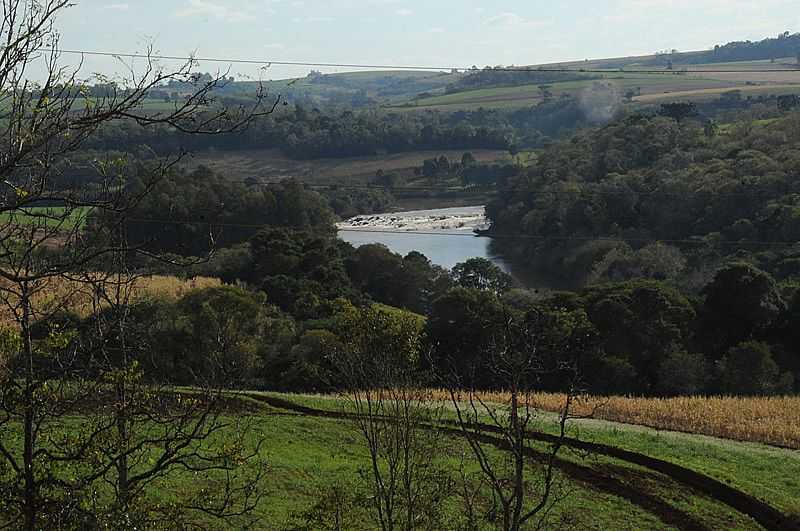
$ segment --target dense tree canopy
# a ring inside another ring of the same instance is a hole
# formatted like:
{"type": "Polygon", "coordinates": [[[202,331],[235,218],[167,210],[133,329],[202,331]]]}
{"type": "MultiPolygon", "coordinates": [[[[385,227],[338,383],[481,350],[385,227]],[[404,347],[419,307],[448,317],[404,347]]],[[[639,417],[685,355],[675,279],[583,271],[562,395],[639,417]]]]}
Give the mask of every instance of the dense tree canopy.
{"type": "Polygon", "coordinates": [[[90,229],[99,234],[123,221],[130,246],[142,246],[150,251],[165,252],[190,256],[203,254],[214,248],[220,248],[246,241],[262,226],[273,226],[317,230],[332,233],[334,216],[323,198],[296,181],[288,180],[265,186],[248,187],[243,183],[231,181],[205,167],[201,167],[193,171],[169,170],[151,191],[141,180],[135,179],[128,185],[131,196],[143,198],[136,202],[126,217],[121,220],[107,213],[90,220],[90,229]]]}
{"type": "Polygon", "coordinates": [[[527,240],[496,242],[505,251],[521,256],[573,286],[586,283],[599,263],[606,259],[606,270],[597,272],[600,277],[622,278],[637,275],[635,262],[652,258],[630,255],[646,244],[660,240],[677,249],[668,260],[674,265],[660,272],[653,268],[644,276],[681,278],[699,285],[691,278],[700,278],[735,254],[781,278],[795,274],[798,248],[790,243],[798,240],[797,182],[794,178],[800,151],[800,115],[792,114],[765,124],[746,121],[729,128],[724,134],[708,137],[700,123],[690,120],[681,123],[663,116],[632,116],[597,130],[586,131],[546,149],[523,175],[512,179],[509,191],[501,193],[487,208],[495,232],[525,236],[527,240]],[[622,255],[613,260],[605,257],[614,249],[622,249],[622,255]],[[632,248],[625,251],[624,241],[632,248]]]}

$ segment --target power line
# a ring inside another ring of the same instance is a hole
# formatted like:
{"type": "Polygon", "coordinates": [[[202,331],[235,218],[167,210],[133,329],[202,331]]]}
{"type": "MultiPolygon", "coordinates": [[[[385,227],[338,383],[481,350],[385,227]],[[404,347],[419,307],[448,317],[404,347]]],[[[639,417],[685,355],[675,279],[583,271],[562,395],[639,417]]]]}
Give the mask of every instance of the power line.
{"type": "MultiPolygon", "coordinates": [[[[650,238],[615,236],[538,236],[525,234],[493,233],[477,234],[473,232],[445,232],[444,230],[458,230],[454,228],[438,231],[425,231],[369,228],[344,228],[336,227],[337,232],[356,234],[369,234],[414,236],[455,237],[467,237],[472,238],[484,235],[493,239],[523,240],[547,242],[618,242],[637,243],[641,244],[658,243],[682,245],[721,245],[738,246],[744,248],[751,246],[778,247],[793,247],[800,246],[800,241],[732,240],[706,240],[699,238],[650,238]]],[[[141,218],[127,217],[128,222],[136,223],[166,225],[192,225],[213,228],[222,228],[226,227],[258,230],[270,227],[267,223],[242,223],[196,219],[141,218]]]]}
{"type": "MultiPolygon", "coordinates": [[[[393,193],[414,192],[433,192],[484,195],[500,193],[510,193],[536,195],[568,196],[629,196],[668,197],[687,197],[707,195],[718,197],[754,197],[771,195],[777,192],[769,189],[735,192],[730,192],[707,190],[687,190],[681,191],[647,190],[538,190],[526,188],[496,188],[464,187],[421,186],[393,187],[384,185],[360,184],[314,184],[300,181],[300,185],[307,189],[318,191],[358,190],[380,190],[393,193]]],[[[227,180],[227,182],[261,186],[281,185],[282,181],[254,183],[246,180],[227,180]]],[[[800,194],[800,190],[791,191],[776,191],[782,195],[793,194],[800,194]]]]}
{"type": "MultiPolygon", "coordinates": [[[[606,237],[589,236],[585,237],[555,236],[541,236],[495,233],[485,234],[493,239],[535,240],[544,242],[551,241],[565,241],[588,242],[598,241],[617,242],[647,243],[690,244],[700,245],[705,244],[738,245],[744,247],[751,245],[782,247],[790,247],[800,245],[800,242],[751,240],[745,241],[721,240],[708,241],[697,239],[668,239],[646,238],[606,237]]],[[[202,220],[182,220],[143,218],[127,218],[129,222],[138,223],[173,225],[193,225],[213,227],[222,227],[260,229],[270,227],[266,224],[221,222],[202,220]]],[[[337,232],[354,233],[403,235],[412,236],[463,237],[480,237],[473,233],[461,232],[405,231],[390,229],[385,230],[375,229],[359,229],[337,228],[337,232]]]]}
{"type": "MultiPolygon", "coordinates": [[[[447,66],[426,66],[324,62],[226,58],[130,53],[67,49],[40,48],[40,51],[117,58],[170,60],[254,65],[268,68],[272,66],[287,66],[308,67],[370,69],[433,72],[440,72],[444,71],[459,72],[483,71],[483,69],[476,70],[471,67],[447,66]]],[[[800,73],[800,69],[789,68],[783,69],[774,68],[766,69],[717,69],[709,68],[689,70],[649,69],[627,69],[623,67],[618,69],[547,67],[489,67],[491,71],[561,73],[611,74],[617,73],[640,74],[671,74],[676,75],[696,73],[779,73],[796,72],[800,73]]]]}

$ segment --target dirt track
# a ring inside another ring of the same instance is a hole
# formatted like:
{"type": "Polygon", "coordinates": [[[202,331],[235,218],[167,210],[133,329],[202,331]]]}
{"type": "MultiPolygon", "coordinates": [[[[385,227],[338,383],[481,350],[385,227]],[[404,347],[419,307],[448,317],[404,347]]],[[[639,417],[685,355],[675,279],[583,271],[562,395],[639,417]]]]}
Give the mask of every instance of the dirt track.
{"type": "MultiPolygon", "coordinates": [[[[611,446],[568,438],[562,442],[565,446],[599,455],[603,455],[645,468],[655,473],[662,474],[704,496],[727,505],[735,510],[751,517],[766,529],[780,531],[800,530],[800,523],[791,519],[773,507],[743,492],[710,477],[673,463],[611,446]]],[[[704,530],[710,528],[694,516],[665,503],[657,497],[648,494],[621,480],[590,467],[559,459],[555,465],[570,478],[584,483],[590,488],[621,497],[653,514],[666,524],[685,530],[704,530]]],[[[332,411],[321,410],[297,404],[287,400],[258,394],[248,395],[273,407],[311,416],[342,419],[354,417],[353,415],[332,411]]],[[[504,440],[481,433],[480,440],[502,449],[507,445],[504,440]]],[[[429,425],[430,429],[438,429],[452,435],[461,435],[460,429],[449,423],[445,425],[429,425]]],[[[530,433],[533,439],[549,442],[556,441],[556,436],[540,433],[530,433]]],[[[544,455],[529,448],[526,453],[533,459],[543,459],[544,455]]],[[[498,433],[496,427],[479,424],[482,431],[498,433]]],[[[616,469],[617,473],[624,471],[616,469]]]]}

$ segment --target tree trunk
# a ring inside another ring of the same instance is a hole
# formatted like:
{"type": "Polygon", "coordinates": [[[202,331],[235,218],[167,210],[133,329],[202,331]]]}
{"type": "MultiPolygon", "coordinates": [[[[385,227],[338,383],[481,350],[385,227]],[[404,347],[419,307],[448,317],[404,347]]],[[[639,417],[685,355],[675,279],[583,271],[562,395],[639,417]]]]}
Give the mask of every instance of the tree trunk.
{"type": "Polygon", "coordinates": [[[24,414],[23,428],[24,448],[23,462],[24,468],[24,524],[26,531],[34,531],[36,527],[37,511],[37,487],[34,470],[35,424],[34,387],[35,380],[33,348],[30,333],[31,316],[30,309],[30,294],[28,284],[23,282],[21,292],[20,303],[22,307],[21,331],[22,337],[22,353],[25,363],[24,414]]]}
{"type": "MultiPolygon", "coordinates": [[[[118,490],[118,503],[122,512],[126,513],[129,507],[130,499],[129,470],[127,456],[129,441],[127,390],[129,363],[129,358],[127,350],[126,332],[127,298],[122,296],[120,292],[121,288],[117,284],[115,296],[118,313],[118,328],[121,365],[123,369],[116,386],[117,402],[117,428],[120,445],[120,454],[117,459],[116,465],[118,476],[117,486],[118,490]]],[[[126,242],[123,236],[121,241],[126,242]]]]}
{"type": "Polygon", "coordinates": [[[117,398],[118,402],[117,425],[118,435],[122,451],[117,459],[116,465],[118,477],[117,484],[118,494],[118,503],[122,512],[127,512],[129,503],[128,463],[127,459],[128,433],[126,405],[126,395],[125,382],[117,383],[117,398]]]}
{"type": "Polygon", "coordinates": [[[523,447],[524,447],[524,435],[519,417],[519,388],[515,381],[512,387],[511,406],[511,420],[512,440],[514,446],[512,450],[513,454],[515,470],[514,477],[514,492],[513,499],[514,505],[510,527],[511,531],[518,531],[520,526],[520,520],[525,497],[524,488],[524,467],[525,465],[523,447]]]}

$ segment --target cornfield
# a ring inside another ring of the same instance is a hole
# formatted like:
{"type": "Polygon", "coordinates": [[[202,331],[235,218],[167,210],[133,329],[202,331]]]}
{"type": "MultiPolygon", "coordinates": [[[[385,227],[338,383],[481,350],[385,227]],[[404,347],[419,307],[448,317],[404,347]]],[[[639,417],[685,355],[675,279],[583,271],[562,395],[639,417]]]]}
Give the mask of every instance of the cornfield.
{"type": "MultiPolygon", "coordinates": [[[[593,418],[649,427],[656,429],[685,432],[741,441],[755,442],[800,450],[800,396],[788,397],[703,397],[699,396],[668,398],[605,397],[581,396],[573,404],[571,412],[576,415],[589,415],[593,418]]],[[[565,396],[557,394],[536,394],[533,398],[533,405],[544,411],[558,412],[563,409],[565,396]]],[[[480,393],[480,398],[486,402],[508,403],[510,398],[508,393],[495,392],[480,393]]],[[[447,391],[437,391],[435,396],[439,399],[450,399],[447,391]]]]}

